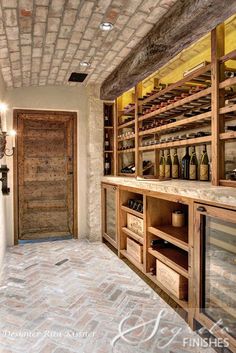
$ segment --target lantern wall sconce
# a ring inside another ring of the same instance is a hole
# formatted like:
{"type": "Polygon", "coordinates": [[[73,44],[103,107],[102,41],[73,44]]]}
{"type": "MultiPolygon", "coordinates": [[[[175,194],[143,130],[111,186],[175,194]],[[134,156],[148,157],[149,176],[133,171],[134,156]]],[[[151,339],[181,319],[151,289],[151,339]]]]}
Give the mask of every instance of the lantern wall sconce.
{"type": "Polygon", "coordinates": [[[0,172],[2,174],[2,178],[0,178],[0,180],[2,183],[2,194],[5,195],[9,195],[10,191],[10,188],[8,186],[8,176],[7,178],[9,170],[7,166],[8,165],[1,165],[0,172]]]}
{"type": "Polygon", "coordinates": [[[0,158],[1,160],[4,156],[13,156],[15,147],[15,140],[16,132],[13,130],[12,129],[9,133],[7,132],[6,117],[7,105],[4,103],[0,103],[0,109],[1,123],[0,142],[0,158]],[[11,148],[7,148],[7,136],[11,136],[12,138],[12,146],[11,148]]]}

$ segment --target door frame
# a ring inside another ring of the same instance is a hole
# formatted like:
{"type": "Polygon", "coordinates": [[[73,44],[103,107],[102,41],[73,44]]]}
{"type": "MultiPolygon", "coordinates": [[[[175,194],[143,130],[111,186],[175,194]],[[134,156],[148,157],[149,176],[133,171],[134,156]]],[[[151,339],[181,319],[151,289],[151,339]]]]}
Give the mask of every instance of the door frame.
{"type": "MultiPolygon", "coordinates": [[[[24,109],[13,109],[13,129],[17,132],[18,124],[18,114],[36,114],[45,115],[45,116],[49,113],[56,116],[60,115],[63,116],[70,116],[73,120],[73,175],[73,234],[73,238],[78,239],[78,192],[77,177],[78,173],[77,156],[78,150],[77,146],[78,142],[77,137],[77,112],[73,111],[50,110],[24,109]]],[[[16,145],[15,150],[13,156],[13,202],[14,224],[14,245],[17,245],[19,240],[19,211],[18,188],[18,153],[17,146],[18,148],[17,134],[16,135],[16,145]]]]}

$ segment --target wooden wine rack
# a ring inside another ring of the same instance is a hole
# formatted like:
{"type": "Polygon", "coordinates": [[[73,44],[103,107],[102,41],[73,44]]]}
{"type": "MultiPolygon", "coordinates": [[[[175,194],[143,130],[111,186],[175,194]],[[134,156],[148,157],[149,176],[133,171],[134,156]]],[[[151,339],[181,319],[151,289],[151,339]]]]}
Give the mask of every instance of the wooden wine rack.
{"type": "Polygon", "coordinates": [[[211,181],[213,185],[232,186],[236,186],[236,181],[225,179],[225,143],[236,139],[236,131],[225,132],[225,122],[230,121],[236,122],[236,104],[229,105],[225,105],[226,90],[230,87],[236,87],[236,77],[224,79],[224,74],[225,70],[231,70],[227,65],[227,61],[232,60],[236,60],[236,49],[225,55],[224,50],[224,41],[220,40],[224,34],[224,23],[211,32],[211,62],[186,76],[182,79],[157,92],[150,94],[147,98],[142,98],[142,83],[137,84],[133,90],[131,106],[126,109],[122,108],[121,98],[116,99],[116,112],[117,112],[115,136],[116,141],[115,160],[117,175],[136,177],[143,177],[142,163],[143,157],[143,152],[150,151],[154,151],[155,155],[155,163],[154,170],[158,170],[159,153],[160,149],[208,144],[211,148],[212,162],[211,181]],[[158,140],[163,135],[199,128],[200,124],[203,127],[208,127],[211,131],[211,135],[201,137],[181,139],[159,143],[146,145],[142,145],[143,138],[153,138],[158,140]],[[145,113],[145,109],[149,107],[153,107],[160,102],[160,98],[168,94],[175,96],[180,96],[182,92],[187,92],[188,96],[182,98],[163,107],[158,107],[154,110],[145,113]],[[121,161],[124,156],[130,157],[135,164],[135,174],[121,174],[121,161]],[[162,119],[166,124],[141,131],[142,125],[154,119],[162,119]],[[211,110],[187,118],[182,115],[186,113],[211,105],[211,110]],[[124,142],[133,144],[132,148],[128,148],[120,151],[117,147],[124,142]],[[126,136],[121,136],[121,131],[126,128],[132,129],[134,134],[126,136]],[[189,95],[189,89],[200,85],[202,89],[189,95]],[[199,102],[200,99],[201,106],[190,106],[194,102],[199,102]],[[125,117],[134,118],[130,121],[124,122],[125,117]],[[168,123],[170,118],[175,118],[177,121],[168,123]]]}

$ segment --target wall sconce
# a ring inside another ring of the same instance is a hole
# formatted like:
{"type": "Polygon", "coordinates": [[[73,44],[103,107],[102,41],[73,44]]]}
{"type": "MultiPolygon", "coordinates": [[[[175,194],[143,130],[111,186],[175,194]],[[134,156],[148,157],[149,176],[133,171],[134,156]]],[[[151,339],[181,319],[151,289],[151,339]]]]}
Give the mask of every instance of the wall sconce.
{"type": "Polygon", "coordinates": [[[1,174],[2,172],[2,178],[0,178],[0,180],[2,183],[2,191],[3,195],[9,195],[10,191],[10,188],[8,186],[8,182],[7,175],[9,170],[7,166],[8,165],[1,165],[0,172],[1,174]]]}
{"type": "Polygon", "coordinates": [[[4,156],[4,155],[8,156],[12,156],[14,154],[15,144],[15,140],[16,132],[13,130],[11,130],[8,134],[7,132],[6,117],[7,105],[4,103],[0,103],[1,124],[0,143],[0,158],[1,160],[4,156]],[[7,136],[11,136],[12,138],[12,148],[10,149],[6,147],[7,143],[7,136]]]}

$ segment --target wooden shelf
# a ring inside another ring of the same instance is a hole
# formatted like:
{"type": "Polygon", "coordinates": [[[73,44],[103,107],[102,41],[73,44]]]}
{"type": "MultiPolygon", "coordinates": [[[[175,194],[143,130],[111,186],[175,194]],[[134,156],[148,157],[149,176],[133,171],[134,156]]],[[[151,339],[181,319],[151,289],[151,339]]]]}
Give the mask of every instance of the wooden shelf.
{"type": "Polygon", "coordinates": [[[119,151],[118,149],[117,153],[118,151],[118,154],[124,153],[128,153],[135,152],[135,148],[130,148],[128,149],[119,151]]]}
{"type": "Polygon", "coordinates": [[[121,129],[131,126],[135,124],[135,120],[133,120],[128,122],[118,125],[118,127],[116,128],[121,129]]]}
{"type": "Polygon", "coordinates": [[[176,249],[172,248],[167,248],[159,249],[158,251],[151,248],[148,249],[149,254],[150,254],[155,257],[174,270],[178,273],[187,278],[189,278],[188,267],[188,254],[181,250],[176,249]]]}
{"type": "Polygon", "coordinates": [[[193,73],[191,73],[179,81],[175,83],[170,85],[164,89],[151,96],[148,97],[139,103],[140,106],[144,105],[167,93],[168,93],[177,88],[184,85],[185,83],[190,81],[198,76],[199,76],[211,70],[211,64],[209,64],[204,67],[197,70],[193,73]]]}
{"type": "Polygon", "coordinates": [[[231,77],[233,78],[229,78],[223,81],[219,84],[219,88],[222,89],[229,86],[234,85],[236,85],[236,77],[231,77]]]}
{"type": "Polygon", "coordinates": [[[130,208],[126,206],[122,205],[121,208],[122,210],[126,212],[134,215],[142,219],[143,219],[143,214],[130,208]]]}
{"type": "Polygon", "coordinates": [[[118,142],[121,142],[127,140],[135,139],[135,135],[131,135],[133,136],[127,136],[120,138],[118,138],[118,142]]]}
{"type": "Polygon", "coordinates": [[[227,131],[229,132],[225,132],[220,134],[220,140],[225,140],[236,139],[236,131],[227,131]]]}
{"type": "Polygon", "coordinates": [[[122,227],[122,231],[127,235],[141,244],[145,243],[144,242],[143,236],[142,238],[140,235],[138,235],[126,227],[122,227]]]}
{"type": "Polygon", "coordinates": [[[219,113],[222,114],[230,113],[231,112],[235,112],[236,110],[236,104],[227,106],[224,107],[219,109],[219,113]]]}
{"type": "Polygon", "coordinates": [[[124,256],[126,258],[133,264],[141,271],[143,272],[144,270],[143,264],[140,263],[130,255],[128,253],[126,250],[120,250],[120,254],[124,256]]]}
{"type": "Polygon", "coordinates": [[[230,180],[224,179],[226,180],[221,179],[223,180],[220,180],[220,184],[221,186],[232,187],[236,187],[236,180],[230,180]]]}
{"type": "Polygon", "coordinates": [[[135,175],[135,173],[118,173],[118,176],[130,177],[134,177],[135,175]]]}
{"type": "Polygon", "coordinates": [[[211,143],[211,136],[205,136],[203,137],[195,138],[191,139],[181,140],[168,142],[162,143],[156,145],[144,146],[139,148],[140,151],[146,151],[150,150],[163,149],[175,147],[182,147],[186,146],[204,144],[211,143]]]}
{"type": "Polygon", "coordinates": [[[187,226],[178,228],[179,227],[174,227],[171,225],[162,225],[164,226],[152,227],[148,227],[148,231],[153,234],[169,242],[186,251],[189,251],[188,238],[188,228],[187,226]]]}
{"type": "Polygon", "coordinates": [[[113,129],[113,126],[104,126],[104,129],[113,129]]]}
{"type": "Polygon", "coordinates": [[[179,299],[169,291],[166,287],[162,285],[162,283],[157,280],[156,276],[155,276],[150,273],[146,273],[146,276],[151,280],[170,297],[180,306],[186,310],[187,312],[188,308],[188,302],[185,300],[181,300],[179,299]]]}
{"type": "Polygon", "coordinates": [[[236,60],[236,50],[234,50],[225,55],[221,57],[220,58],[220,63],[223,63],[229,60],[236,60]]]}
{"type": "Polygon", "coordinates": [[[142,136],[156,133],[160,132],[164,132],[180,127],[184,127],[189,128],[189,126],[187,125],[198,123],[202,121],[209,121],[210,124],[211,118],[211,111],[208,112],[204,113],[199,115],[188,118],[185,118],[178,121],[161,126],[151,129],[140,132],[139,131],[139,136],[142,136]]]}
{"type": "Polygon", "coordinates": [[[105,149],[104,154],[107,153],[113,153],[113,151],[112,150],[108,150],[106,151],[105,149]]]}
{"type": "Polygon", "coordinates": [[[134,106],[131,106],[130,108],[120,111],[119,110],[118,117],[128,115],[130,115],[130,113],[134,112],[135,108],[135,104],[134,106]]]}
{"type": "Polygon", "coordinates": [[[196,100],[205,96],[211,94],[211,87],[208,88],[203,90],[192,95],[182,99],[165,107],[161,108],[147,114],[146,114],[139,118],[139,121],[142,121],[168,111],[189,103],[192,101],[196,100]]]}

